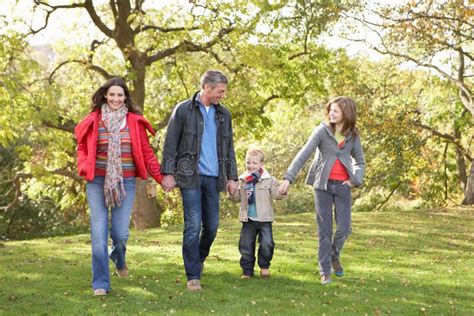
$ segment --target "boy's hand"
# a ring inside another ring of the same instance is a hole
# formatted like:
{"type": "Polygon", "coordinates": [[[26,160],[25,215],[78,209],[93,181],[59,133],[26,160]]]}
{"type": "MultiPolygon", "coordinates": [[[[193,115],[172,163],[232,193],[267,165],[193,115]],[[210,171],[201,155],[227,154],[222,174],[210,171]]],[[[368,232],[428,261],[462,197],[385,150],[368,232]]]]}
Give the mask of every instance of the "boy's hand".
{"type": "Polygon", "coordinates": [[[290,185],[290,182],[288,180],[284,180],[281,184],[279,188],[279,193],[282,195],[286,195],[288,193],[290,185]]]}

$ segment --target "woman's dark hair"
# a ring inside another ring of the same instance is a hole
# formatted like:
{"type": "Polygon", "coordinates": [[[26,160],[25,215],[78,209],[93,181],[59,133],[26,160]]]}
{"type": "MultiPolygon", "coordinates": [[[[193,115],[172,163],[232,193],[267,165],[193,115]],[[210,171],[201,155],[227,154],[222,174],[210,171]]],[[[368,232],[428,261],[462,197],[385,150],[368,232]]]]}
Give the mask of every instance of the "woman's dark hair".
{"type": "Polygon", "coordinates": [[[117,86],[121,87],[124,91],[126,97],[124,102],[129,111],[138,114],[142,114],[135,106],[131,97],[130,92],[125,82],[122,78],[118,77],[114,77],[106,81],[93,95],[92,98],[92,112],[96,111],[100,111],[103,104],[108,103],[105,97],[109,88],[113,86],[117,86]]]}

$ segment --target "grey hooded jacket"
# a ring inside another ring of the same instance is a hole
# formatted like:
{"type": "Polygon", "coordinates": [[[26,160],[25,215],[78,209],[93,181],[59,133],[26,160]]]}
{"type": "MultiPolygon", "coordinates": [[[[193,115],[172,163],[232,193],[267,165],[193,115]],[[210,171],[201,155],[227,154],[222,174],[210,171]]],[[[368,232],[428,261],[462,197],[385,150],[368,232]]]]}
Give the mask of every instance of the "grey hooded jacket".
{"type": "Polygon", "coordinates": [[[337,157],[346,169],[350,178],[349,180],[357,187],[362,185],[365,171],[365,163],[363,151],[359,137],[350,133],[345,139],[344,145],[340,148],[330,127],[323,121],[319,126],[315,128],[311,136],[292,161],[283,178],[293,182],[298,173],[313,153],[315,157],[309,171],[306,180],[306,184],[311,185],[317,189],[327,190],[327,182],[332,169],[337,157]]]}

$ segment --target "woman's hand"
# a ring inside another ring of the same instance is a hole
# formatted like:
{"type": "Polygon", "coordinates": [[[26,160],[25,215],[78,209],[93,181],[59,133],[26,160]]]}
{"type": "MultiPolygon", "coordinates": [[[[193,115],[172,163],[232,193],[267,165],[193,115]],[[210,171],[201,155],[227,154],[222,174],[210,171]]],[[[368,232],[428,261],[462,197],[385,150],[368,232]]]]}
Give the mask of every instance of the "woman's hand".
{"type": "Polygon", "coordinates": [[[281,184],[278,190],[281,195],[286,195],[288,193],[290,185],[290,182],[288,180],[284,180],[281,184]]]}

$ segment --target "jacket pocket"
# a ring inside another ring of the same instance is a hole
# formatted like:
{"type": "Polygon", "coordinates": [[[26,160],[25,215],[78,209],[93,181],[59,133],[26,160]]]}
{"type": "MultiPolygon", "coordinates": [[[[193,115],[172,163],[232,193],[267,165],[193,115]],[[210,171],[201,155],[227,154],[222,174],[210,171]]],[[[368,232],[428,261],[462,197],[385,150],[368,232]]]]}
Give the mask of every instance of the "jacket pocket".
{"type": "Polygon", "coordinates": [[[188,129],[190,130],[184,129],[182,137],[179,146],[179,155],[190,154],[196,154],[196,150],[197,134],[195,130],[188,129]]]}
{"type": "Polygon", "coordinates": [[[176,169],[176,173],[178,176],[182,176],[187,177],[192,176],[195,172],[196,171],[197,159],[196,153],[188,152],[184,154],[179,156],[177,160],[176,169]]]}

